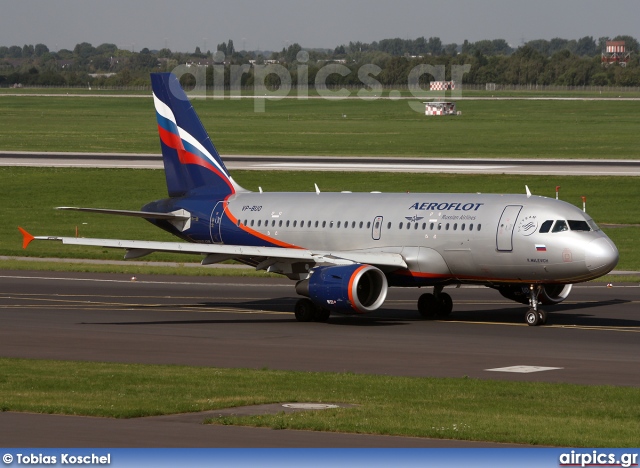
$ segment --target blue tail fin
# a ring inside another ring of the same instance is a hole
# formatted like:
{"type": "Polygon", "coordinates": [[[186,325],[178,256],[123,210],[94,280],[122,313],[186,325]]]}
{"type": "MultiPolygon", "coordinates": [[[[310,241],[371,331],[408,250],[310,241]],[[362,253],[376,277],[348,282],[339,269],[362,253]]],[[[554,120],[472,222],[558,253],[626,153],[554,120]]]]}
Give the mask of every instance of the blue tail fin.
{"type": "Polygon", "coordinates": [[[244,190],[234,182],[176,77],[171,73],[152,73],[151,78],[154,101],[164,164],[167,186],[170,198],[182,196],[195,189],[202,189],[223,196],[244,190]]]}

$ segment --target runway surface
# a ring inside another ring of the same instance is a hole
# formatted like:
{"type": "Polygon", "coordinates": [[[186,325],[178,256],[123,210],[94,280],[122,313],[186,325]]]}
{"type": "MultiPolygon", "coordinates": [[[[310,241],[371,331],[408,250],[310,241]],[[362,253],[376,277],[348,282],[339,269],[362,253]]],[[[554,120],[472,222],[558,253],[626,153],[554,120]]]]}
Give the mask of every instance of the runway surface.
{"type": "MultiPolygon", "coordinates": [[[[267,156],[245,155],[222,155],[228,169],[257,170],[330,171],[450,173],[476,173],[548,175],[598,175],[621,176],[640,176],[640,161],[632,160],[568,160],[490,159],[409,158],[326,156],[267,156]]],[[[158,169],[163,168],[160,154],[148,154],[51,153],[0,152],[0,166],[137,168],[158,169]]]]}
{"type": "MultiPolygon", "coordinates": [[[[576,286],[569,300],[551,309],[548,326],[530,328],[523,323],[525,307],[503,299],[497,292],[483,288],[446,289],[454,298],[454,314],[447,321],[424,321],[414,311],[419,289],[391,289],[385,306],[374,314],[358,317],[332,316],[327,323],[296,323],[291,311],[297,298],[291,281],[268,278],[236,278],[138,277],[136,281],[124,275],[0,271],[0,356],[26,358],[276,369],[368,373],[411,376],[466,377],[489,379],[640,386],[640,321],[638,284],[608,288],[602,284],[576,286]],[[529,373],[488,371],[511,366],[535,366],[555,369],[529,373]]],[[[129,446],[218,447],[477,447],[495,444],[395,437],[368,436],[202,425],[197,422],[154,418],[119,420],[67,416],[0,413],[0,438],[5,446],[50,446],[125,447],[129,446]]]]}
{"type": "Polygon", "coordinates": [[[190,365],[368,373],[411,376],[470,377],[498,379],[640,386],[640,337],[639,285],[608,287],[601,283],[575,286],[570,298],[560,305],[545,307],[549,314],[549,325],[531,328],[524,324],[525,306],[507,300],[488,288],[447,288],[454,301],[454,314],[447,321],[423,321],[415,310],[418,295],[425,290],[392,288],[382,309],[366,316],[332,316],[328,323],[297,323],[292,313],[296,299],[292,281],[268,278],[217,278],[144,277],[132,282],[128,276],[71,273],[0,272],[0,355],[10,357],[190,365]],[[561,370],[522,374],[491,372],[485,370],[518,365],[557,367],[561,370]]]}

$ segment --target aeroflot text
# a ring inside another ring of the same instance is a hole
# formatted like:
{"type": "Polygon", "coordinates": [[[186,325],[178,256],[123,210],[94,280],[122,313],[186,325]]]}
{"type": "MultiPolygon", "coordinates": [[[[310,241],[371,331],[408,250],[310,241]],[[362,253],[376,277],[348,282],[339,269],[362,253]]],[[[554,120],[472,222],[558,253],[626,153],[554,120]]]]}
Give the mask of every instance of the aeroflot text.
{"type": "Polygon", "coordinates": [[[464,211],[477,211],[485,203],[462,203],[450,202],[452,203],[444,202],[440,203],[436,202],[427,202],[423,203],[417,202],[412,205],[408,208],[410,209],[426,211],[443,211],[447,210],[464,211]]]}
{"type": "Polygon", "coordinates": [[[54,465],[59,463],[63,465],[107,465],[111,464],[111,454],[108,454],[100,456],[93,454],[84,456],[72,455],[63,453],[58,457],[57,455],[27,454],[16,454],[16,459],[18,464],[33,465],[43,464],[48,465],[54,465]]]}

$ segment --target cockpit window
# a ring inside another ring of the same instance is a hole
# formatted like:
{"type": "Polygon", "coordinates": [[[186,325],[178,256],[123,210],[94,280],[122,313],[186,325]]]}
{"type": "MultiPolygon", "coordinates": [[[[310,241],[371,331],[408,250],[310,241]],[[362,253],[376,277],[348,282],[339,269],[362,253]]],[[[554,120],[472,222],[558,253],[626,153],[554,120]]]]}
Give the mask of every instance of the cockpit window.
{"type": "Polygon", "coordinates": [[[589,225],[587,221],[581,220],[568,220],[570,230],[573,231],[587,231],[587,232],[591,230],[589,225]]]}
{"type": "Polygon", "coordinates": [[[544,222],[543,222],[540,228],[539,232],[542,233],[548,233],[553,223],[553,220],[548,220],[544,222]]]}
{"type": "Polygon", "coordinates": [[[554,233],[566,231],[568,230],[568,227],[566,221],[562,220],[558,220],[554,225],[552,231],[554,233]]]}
{"type": "Polygon", "coordinates": [[[587,222],[593,231],[599,231],[600,229],[598,225],[597,225],[593,219],[588,219],[587,222]]]}

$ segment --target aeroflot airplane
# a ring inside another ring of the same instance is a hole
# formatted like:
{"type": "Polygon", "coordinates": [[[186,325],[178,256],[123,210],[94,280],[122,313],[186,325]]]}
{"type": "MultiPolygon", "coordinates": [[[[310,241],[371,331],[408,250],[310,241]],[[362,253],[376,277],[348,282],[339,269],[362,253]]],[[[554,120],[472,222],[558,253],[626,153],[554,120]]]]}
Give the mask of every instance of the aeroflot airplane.
{"type": "Polygon", "coordinates": [[[261,270],[282,274],[297,282],[295,288],[302,297],[295,305],[295,315],[298,321],[326,321],[331,313],[362,314],[381,308],[390,286],[433,287],[433,291],[420,296],[416,307],[423,317],[444,317],[452,313],[452,298],[442,290],[447,285],[478,284],[493,288],[505,297],[530,306],[525,321],[532,326],[546,323],[546,315],[539,304],[557,304],[567,298],[573,283],[591,280],[610,272],[618,262],[618,249],[590,217],[571,204],[545,197],[524,195],[421,193],[322,193],[316,188],[315,193],[256,193],[245,190],[233,180],[175,76],[168,72],[151,75],[151,79],[169,198],[151,202],[138,211],[62,207],[63,209],[141,217],[178,237],[185,242],[161,242],[44,236],[34,237],[22,229],[25,247],[33,240],[55,240],[63,243],[126,249],[125,259],[137,258],[157,251],[201,254],[203,266],[232,258],[261,270]]]}

